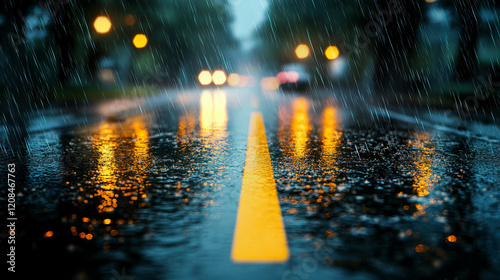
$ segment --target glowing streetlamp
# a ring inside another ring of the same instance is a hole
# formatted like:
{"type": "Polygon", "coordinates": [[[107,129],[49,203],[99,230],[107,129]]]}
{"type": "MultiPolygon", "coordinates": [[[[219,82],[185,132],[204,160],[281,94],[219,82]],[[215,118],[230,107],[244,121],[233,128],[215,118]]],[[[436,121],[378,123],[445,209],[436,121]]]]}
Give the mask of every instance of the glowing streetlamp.
{"type": "Polygon", "coordinates": [[[339,57],[339,49],[335,46],[329,46],[325,51],[325,55],[328,60],[334,60],[339,57]]]}
{"type": "Polygon", "coordinates": [[[295,52],[296,56],[300,59],[304,59],[308,57],[310,53],[309,47],[308,46],[304,44],[299,44],[295,50],[295,52]]]}
{"type": "Polygon", "coordinates": [[[93,24],[95,31],[100,34],[105,34],[109,32],[111,30],[112,26],[112,24],[108,16],[98,16],[95,20],[93,24]]]}
{"type": "Polygon", "coordinates": [[[143,34],[138,34],[134,37],[133,42],[134,46],[139,49],[146,47],[148,41],[147,37],[143,34]]]}

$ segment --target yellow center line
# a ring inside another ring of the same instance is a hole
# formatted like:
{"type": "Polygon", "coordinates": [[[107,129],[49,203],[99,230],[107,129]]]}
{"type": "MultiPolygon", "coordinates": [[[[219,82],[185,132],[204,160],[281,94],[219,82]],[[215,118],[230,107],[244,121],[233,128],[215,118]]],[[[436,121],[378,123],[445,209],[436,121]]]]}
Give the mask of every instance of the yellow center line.
{"type": "Polygon", "coordinates": [[[251,117],[245,165],[237,217],[232,249],[232,261],[237,262],[286,262],[289,257],[289,251],[276,188],[262,114],[254,111],[251,117]]]}

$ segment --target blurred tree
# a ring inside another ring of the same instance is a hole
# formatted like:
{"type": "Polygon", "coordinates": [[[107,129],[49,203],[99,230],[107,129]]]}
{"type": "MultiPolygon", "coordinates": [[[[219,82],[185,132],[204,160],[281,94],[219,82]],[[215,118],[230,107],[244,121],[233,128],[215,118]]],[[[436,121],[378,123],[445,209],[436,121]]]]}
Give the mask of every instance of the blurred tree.
{"type": "MultiPolygon", "coordinates": [[[[471,79],[475,78],[479,62],[478,55],[478,46],[480,37],[481,23],[481,9],[500,9],[500,1],[494,0],[443,0],[438,3],[454,12],[456,19],[457,19],[456,23],[460,31],[460,36],[458,50],[455,56],[455,78],[459,81],[471,80],[471,79]]],[[[488,36],[492,36],[490,33],[488,36]]]]}
{"type": "Polygon", "coordinates": [[[458,24],[460,31],[459,49],[455,57],[455,78],[460,81],[472,79],[478,63],[477,52],[477,48],[479,37],[479,21],[480,17],[479,13],[480,5],[493,1],[487,0],[443,0],[441,4],[453,11],[458,20],[458,24]]]}
{"type": "Polygon", "coordinates": [[[454,0],[454,7],[459,18],[460,28],[460,38],[459,49],[455,66],[456,76],[458,80],[468,80],[473,79],[478,60],[477,55],[477,48],[479,36],[479,0],[454,0]]]}
{"type": "Polygon", "coordinates": [[[53,18],[53,25],[52,32],[55,44],[59,47],[60,56],[58,66],[58,81],[61,85],[65,85],[74,72],[74,40],[72,32],[72,21],[75,17],[75,10],[78,9],[78,2],[69,0],[55,1],[53,0],[45,3],[44,8],[47,9],[53,18]]]}
{"type": "Polygon", "coordinates": [[[309,0],[305,1],[291,0],[275,0],[270,3],[268,10],[268,20],[258,29],[258,34],[261,40],[258,52],[261,60],[271,65],[272,70],[278,70],[281,65],[297,61],[294,51],[298,44],[307,44],[311,49],[311,57],[301,62],[308,64],[318,84],[322,84],[326,78],[326,60],[323,53],[329,45],[340,45],[344,42],[349,42],[353,41],[354,28],[365,22],[369,10],[374,4],[364,0],[351,1],[343,0],[309,0]]]}
{"type": "Polygon", "coordinates": [[[143,1],[135,0],[125,2],[117,0],[100,1],[96,0],[92,1],[87,0],[84,10],[86,24],[90,30],[79,35],[81,43],[88,39],[89,32],[92,40],[89,44],[81,44],[83,49],[79,53],[86,53],[87,61],[91,73],[97,69],[97,61],[103,57],[111,55],[118,56],[124,61],[129,55],[131,59],[130,68],[132,72],[131,78],[138,83],[144,81],[145,77],[162,73],[162,83],[174,82],[186,71],[199,71],[200,67],[207,68],[221,67],[229,63],[226,54],[227,49],[236,48],[236,42],[229,29],[231,18],[227,0],[195,1],[165,0],[158,0],[148,1],[146,5],[143,1]],[[102,14],[109,16],[113,24],[113,30],[108,34],[96,34],[93,29],[92,24],[96,16],[102,14]],[[135,49],[132,44],[132,38],[139,33],[145,34],[149,41],[147,47],[143,49],[135,49]]]}
{"type": "Polygon", "coordinates": [[[24,1],[3,1],[0,5],[0,13],[5,17],[0,36],[2,51],[5,56],[7,66],[10,70],[1,74],[6,76],[5,80],[7,89],[13,94],[18,95],[21,93],[30,92],[28,75],[24,75],[27,73],[28,69],[25,41],[25,22],[24,20],[29,8],[32,6],[34,1],[24,1]]]}
{"type": "Polygon", "coordinates": [[[152,26],[161,26],[161,29],[151,30],[154,42],[153,47],[156,53],[160,55],[161,61],[167,64],[168,71],[177,74],[181,74],[182,69],[195,77],[201,69],[207,68],[211,70],[218,68],[226,69],[231,68],[230,58],[227,54],[229,50],[236,48],[237,44],[230,30],[229,25],[232,19],[227,0],[197,1],[185,1],[169,0],[167,1],[157,1],[155,8],[158,13],[152,19],[152,26]]]}
{"type": "MultiPolygon", "coordinates": [[[[0,117],[6,126],[5,130],[7,142],[7,147],[13,147],[20,143],[25,143],[27,135],[28,119],[28,114],[33,106],[32,102],[33,96],[32,92],[38,88],[31,81],[31,73],[28,62],[28,57],[26,53],[25,34],[25,16],[33,3],[30,1],[3,1],[0,5],[0,14],[4,16],[4,23],[1,27],[0,38],[1,55],[6,56],[2,59],[5,64],[1,68],[8,70],[1,73],[5,82],[2,92],[4,96],[0,96],[2,100],[1,105],[2,108],[0,117]]],[[[25,153],[25,150],[21,150],[20,153],[25,153]]]]}
{"type": "Polygon", "coordinates": [[[13,77],[3,79],[15,90],[22,92],[33,92],[25,87],[33,84],[33,89],[48,88],[47,83],[56,82],[62,86],[69,82],[84,83],[86,79],[80,76],[87,74],[88,82],[93,83],[102,60],[107,58],[120,68],[121,73],[120,81],[124,83],[129,76],[136,80],[141,79],[140,74],[167,72],[171,82],[190,69],[197,72],[201,68],[226,68],[231,66],[226,51],[237,46],[229,27],[232,18],[227,0],[193,1],[169,0],[154,0],[146,2],[138,0],[123,1],[119,0],[21,0],[19,1],[4,1],[0,6],[6,24],[2,28],[1,40],[3,51],[9,59],[9,67],[14,70],[3,74],[13,77]],[[43,42],[33,42],[28,48],[26,42],[26,19],[35,7],[41,8],[50,15],[49,34],[43,42]],[[97,15],[108,15],[114,25],[109,34],[97,34],[92,26],[97,15]],[[137,33],[145,33],[149,40],[149,45],[144,49],[135,49],[131,41],[137,33]],[[55,78],[49,77],[52,72],[56,73],[55,78]],[[48,61],[40,60],[40,54],[48,61]]]}
{"type": "Polygon", "coordinates": [[[342,33],[348,29],[350,24],[354,22],[359,18],[355,16],[358,12],[353,5],[346,1],[335,0],[331,1],[321,0],[312,1],[282,0],[275,0],[270,3],[268,10],[268,19],[260,28],[258,32],[262,41],[262,46],[266,56],[276,59],[281,63],[286,63],[295,60],[295,55],[293,51],[297,45],[302,43],[310,45],[313,49],[313,56],[318,51],[324,48],[323,44],[339,42],[342,40],[342,33]]]}
{"type": "Polygon", "coordinates": [[[261,40],[261,47],[258,51],[264,62],[274,61],[274,68],[297,60],[292,50],[299,44],[304,43],[312,47],[312,58],[304,62],[313,62],[314,67],[320,67],[326,62],[322,57],[324,48],[330,44],[340,45],[341,55],[349,56],[353,69],[361,73],[367,64],[370,54],[374,61],[374,72],[375,88],[380,91],[407,88],[409,82],[419,84],[414,66],[422,61],[414,57],[419,56],[419,29],[424,18],[425,10],[432,5],[441,5],[454,12],[460,31],[459,47],[455,59],[455,75],[458,80],[469,80],[473,78],[478,62],[477,48],[478,48],[480,20],[480,8],[486,6],[491,8],[500,6],[499,1],[491,0],[441,0],[435,3],[422,0],[357,0],[353,1],[333,0],[329,1],[323,0],[275,0],[270,3],[268,20],[258,29],[261,40]]]}
{"type": "MultiPolygon", "coordinates": [[[[409,79],[404,77],[410,67],[408,62],[417,48],[417,37],[419,25],[423,17],[422,10],[422,1],[394,0],[389,1],[376,1],[377,5],[373,12],[382,15],[386,14],[385,24],[379,27],[379,31],[375,39],[374,49],[375,63],[375,89],[381,91],[400,86],[409,79]],[[388,2],[389,6],[381,4],[383,2],[388,2]]],[[[372,21],[375,29],[377,23],[372,21]]]]}

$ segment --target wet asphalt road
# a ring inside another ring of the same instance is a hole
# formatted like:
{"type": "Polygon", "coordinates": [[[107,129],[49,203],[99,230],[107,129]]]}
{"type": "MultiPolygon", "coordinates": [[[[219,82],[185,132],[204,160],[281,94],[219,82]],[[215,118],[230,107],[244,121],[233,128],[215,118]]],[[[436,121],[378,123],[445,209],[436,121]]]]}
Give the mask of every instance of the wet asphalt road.
{"type": "MultiPolygon", "coordinates": [[[[16,247],[18,271],[63,279],[367,279],[496,279],[500,272],[500,190],[500,167],[499,144],[424,128],[420,125],[395,121],[374,113],[359,100],[350,101],[340,93],[311,95],[274,92],[261,93],[251,89],[209,89],[172,93],[171,101],[152,111],[120,120],[112,119],[76,128],[35,133],[26,138],[27,147],[15,156],[1,152],[2,163],[17,163],[16,247]],[[230,259],[244,171],[252,112],[262,114],[290,259],[277,263],[239,263],[230,259]]],[[[2,206],[8,193],[2,188],[2,206]]],[[[0,171],[6,175],[6,164],[2,164],[0,171]]],[[[6,215],[2,209],[0,216],[5,221],[6,215]]]]}

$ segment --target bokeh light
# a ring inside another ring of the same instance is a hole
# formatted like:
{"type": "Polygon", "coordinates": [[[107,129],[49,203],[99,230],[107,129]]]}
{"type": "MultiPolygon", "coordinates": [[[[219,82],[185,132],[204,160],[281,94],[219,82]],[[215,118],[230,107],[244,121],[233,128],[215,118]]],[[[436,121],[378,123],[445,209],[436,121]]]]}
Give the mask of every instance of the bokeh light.
{"type": "Polygon", "coordinates": [[[457,241],[457,237],[455,235],[451,235],[447,237],[447,241],[451,243],[453,243],[457,241]]]}
{"type": "Polygon", "coordinates": [[[136,21],[135,16],[131,14],[126,14],[124,18],[124,22],[127,26],[131,26],[135,25],[136,21]]]}
{"type": "Polygon", "coordinates": [[[280,83],[279,79],[275,77],[263,77],[261,80],[261,86],[263,90],[268,90],[273,91],[279,89],[280,83]]]}
{"type": "Polygon", "coordinates": [[[208,85],[212,83],[212,76],[210,72],[211,71],[206,70],[202,70],[204,71],[201,71],[198,77],[198,79],[201,85],[208,85]]]}
{"type": "Polygon", "coordinates": [[[148,41],[147,37],[143,34],[138,34],[134,37],[133,42],[134,46],[139,49],[146,47],[148,41]]]}
{"type": "Polygon", "coordinates": [[[94,27],[97,33],[102,34],[108,33],[111,29],[112,28],[112,24],[110,20],[107,16],[99,16],[95,19],[94,23],[94,27]]]}
{"type": "Polygon", "coordinates": [[[295,71],[286,71],[288,72],[281,71],[283,72],[279,72],[276,77],[278,82],[281,84],[290,83],[294,83],[298,82],[299,78],[299,73],[295,71]]]}
{"type": "Polygon", "coordinates": [[[224,71],[220,70],[215,70],[212,76],[212,79],[215,85],[222,85],[226,82],[227,78],[227,77],[224,71]]]}
{"type": "Polygon", "coordinates": [[[295,50],[296,56],[300,59],[304,59],[308,57],[310,53],[309,47],[308,46],[304,44],[299,44],[295,50]]]}
{"type": "Polygon", "coordinates": [[[284,84],[288,82],[287,76],[286,72],[282,72],[284,71],[277,73],[277,78],[281,84],[284,84]]]}
{"type": "Polygon", "coordinates": [[[295,71],[288,71],[287,74],[287,78],[288,82],[293,83],[294,83],[298,82],[299,78],[299,73],[295,71]]]}
{"type": "Polygon", "coordinates": [[[329,46],[325,51],[325,55],[328,60],[334,60],[339,57],[339,49],[335,46],[329,46]]]}
{"type": "Polygon", "coordinates": [[[235,73],[233,73],[229,75],[227,81],[228,85],[233,86],[238,86],[240,83],[240,79],[241,81],[239,74],[235,73]]]}

